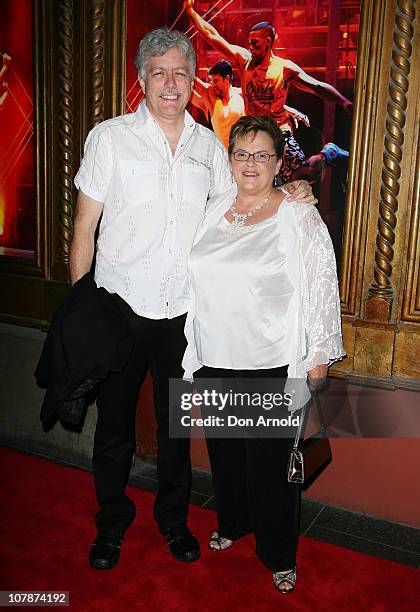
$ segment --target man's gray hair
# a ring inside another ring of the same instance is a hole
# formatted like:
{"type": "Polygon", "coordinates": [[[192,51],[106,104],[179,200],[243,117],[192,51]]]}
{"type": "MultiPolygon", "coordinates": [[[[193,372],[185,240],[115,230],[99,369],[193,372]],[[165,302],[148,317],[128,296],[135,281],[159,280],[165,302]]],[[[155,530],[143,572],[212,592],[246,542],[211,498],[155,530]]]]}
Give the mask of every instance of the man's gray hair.
{"type": "Polygon", "coordinates": [[[196,68],[196,54],[189,38],[182,32],[175,30],[171,31],[168,27],[161,27],[155,29],[150,32],[140,41],[135,60],[137,72],[141,79],[145,80],[147,65],[150,57],[163,55],[172,48],[177,48],[185,55],[187,60],[191,79],[194,79],[196,68]]]}

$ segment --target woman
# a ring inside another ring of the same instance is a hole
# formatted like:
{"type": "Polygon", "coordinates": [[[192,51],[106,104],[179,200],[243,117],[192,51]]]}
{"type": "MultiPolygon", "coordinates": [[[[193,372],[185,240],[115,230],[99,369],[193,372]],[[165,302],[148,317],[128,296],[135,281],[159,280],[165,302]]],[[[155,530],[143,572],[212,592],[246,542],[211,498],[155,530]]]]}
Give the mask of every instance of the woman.
{"type": "MultiPolygon", "coordinates": [[[[344,356],[340,328],[340,311],[334,253],[328,232],[315,207],[295,204],[286,192],[273,188],[273,181],[280,169],[283,146],[282,132],[271,118],[245,116],[232,127],[229,145],[229,155],[233,176],[237,185],[236,197],[220,202],[199,228],[190,257],[191,305],[185,328],[188,344],[183,362],[186,378],[265,378],[288,379],[286,385],[298,388],[291,410],[299,409],[309,398],[306,377],[315,384],[327,376],[328,365],[344,356]]],[[[272,572],[275,585],[281,593],[293,592],[296,582],[296,553],[298,537],[300,489],[287,481],[287,465],[292,443],[291,438],[264,438],[218,439],[208,437],[207,442],[216,498],[219,528],[210,537],[209,548],[217,552],[228,548],[243,534],[254,532],[257,555],[272,572]]]]}

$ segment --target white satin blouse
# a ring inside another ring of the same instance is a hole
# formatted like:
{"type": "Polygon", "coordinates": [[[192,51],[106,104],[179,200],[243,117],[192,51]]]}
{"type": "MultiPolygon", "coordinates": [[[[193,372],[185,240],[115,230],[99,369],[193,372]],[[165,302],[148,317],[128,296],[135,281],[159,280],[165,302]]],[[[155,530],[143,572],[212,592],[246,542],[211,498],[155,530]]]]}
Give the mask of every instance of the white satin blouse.
{"type": "Polygon", "coordinates": [[[211,226],[195,245],[190,255],[190,278],[195,297],[194,337],[199,363],[208,366],[231,369],[267,369],[289,364],[288,314],[293,288],[287,274],[285,245],[279,240],[276,217],[272,217],[260,223],[235,229],[223,216],[217,225],[211,226]]]}

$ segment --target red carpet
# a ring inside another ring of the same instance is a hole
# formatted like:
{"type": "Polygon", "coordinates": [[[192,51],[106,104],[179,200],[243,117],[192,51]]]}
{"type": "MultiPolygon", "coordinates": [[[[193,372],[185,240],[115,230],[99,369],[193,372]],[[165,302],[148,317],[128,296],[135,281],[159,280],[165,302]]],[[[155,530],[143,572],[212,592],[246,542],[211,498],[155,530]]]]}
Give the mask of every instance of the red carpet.
{"type": "Polygon", "coordinates": [[[185,565],[171,558],[152,518],[153,495],[133,488],[130,493],[137,505],[138,517],[126,535],[119,566],[110,571],[100,572],[90,569],[87,563],[87,554],[95,533],[92,517],[96,509],[91,474],[75,468],[70,468],[0,447],[2,515],[0,523],[1,542],[0,555],[0,590],[64,590],[70,592],[70,609],[77,611],[119,612],[124,610],[157,611],[183,611],[296,610],[390,612],[419,610],[420,572],[411,568],[306,538],[301,538],[298,559],[298,584],[295,594],[285,596],[276,592],[269,573],[254,555],[253,540],[250,536],[235,544],[232,549],[219,554],[209,552],[205,545],[210,531],[215,525],[215,513],[191,506],[190,525],[203,545],[201,561],[185,565]]]}

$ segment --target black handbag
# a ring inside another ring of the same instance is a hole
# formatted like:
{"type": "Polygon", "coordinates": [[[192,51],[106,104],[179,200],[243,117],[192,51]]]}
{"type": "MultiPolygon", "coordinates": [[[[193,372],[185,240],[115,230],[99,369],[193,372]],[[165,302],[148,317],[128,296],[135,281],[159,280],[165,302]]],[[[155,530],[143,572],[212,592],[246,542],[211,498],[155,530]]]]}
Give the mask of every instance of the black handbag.
{"type": "Polygon", "coordinates": [[[294,483],[302,484],[305,490],[311,484],[332,461],[332,455],[331,446],[327,434],[324,420],[318,394],[314,393],[310,402],[302,408],[300,422],[296,434],[293,447],[289,458],[287,478],[289,482],[294,483]],[[308,414],[307,409],[314,405],[317,412],[319,421],[320,430],[306,439],[301,439],[305,428],[308,414]]]}

